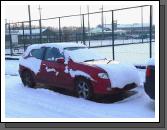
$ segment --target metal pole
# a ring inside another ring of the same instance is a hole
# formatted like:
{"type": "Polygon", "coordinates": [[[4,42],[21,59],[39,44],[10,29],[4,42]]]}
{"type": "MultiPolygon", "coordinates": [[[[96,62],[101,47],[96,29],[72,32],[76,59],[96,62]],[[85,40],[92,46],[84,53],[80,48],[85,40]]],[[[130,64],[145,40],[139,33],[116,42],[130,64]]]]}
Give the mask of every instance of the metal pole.
{"type": "Polygon", "coordinates": [[[85,32],[84,19],[84,14],[82,14],[83,20],[83,44],[86,45],[85,42],[85,32]]]}
{"type": "Polygon", "coordinates": [[[24,35],[24,22],[22,22],[22,31],[23,29],[22,39],[24,46],[24,52],[26,48],[25,46],[24,35]]]}
{"type": "Polygon", "coordinates": [[[41,11],[40,4],[38,10],[39,8],[40,21],[39,19],[40,32],[40,43],[42,43],[42,31],[41,18],[41,11]]]}
{"type": "Polygon", "coordinates": [[[81,9],[81,5],[80,7],[80,15],[81,25],[81,29],[82,27],[82,20],[81,9]]]}
{"type": "MultiPolygon", "coordinates": [[[[81,11],[81,5],[80,7],[80,17],[81,25],[81,29],[83,28],[82,21],[83,23],[82,19],[83,21],[81,11]]],[[[80,31],[79,36],[80,38],[79,39],[81,40],[81,44],[82,42],[81,38],[82,39],[81,35],[82,35],[80,31]]]]}
{"type": "Polygon", "coordinates": [[[29,17],[29,24],[30,36],[30,44],[32,44],[32,35],[31,22],[31,18],[30,5],[28,5],[28,9],[29,17]]]}
{"type": "Polygon", "coordinates": [[[10,51],[11,57],[13,55],[12,44],[12,40],[11,33],[10,22],[9,24],[9,37],[10,47],[10,51]]]}
{"type": "Polygon", "coordinates": [[[150,5],[150,42],[149,40],[150,44],[150,59],[152,56],[152,5],[150,5]]]}
{"type": "Polygon", "coordinates": [[[40,45],[42,42],[42,37],[41,24],[41,18],[39,21],[40,33],[40,45]]]}
{"type": "Polygon", "coordinates": [[[89,44],[89,48],[90,46],[90,29],[89,16],[89,6],[87,6],[88,16],[88,34],[89,44]]]}
{"type": "Polygon", "coordinates": [[[113,56],[113,60],[115,60],[115,56],[114,47],[114,11],[112,9],[112,50],[113,56]]]}
{"type": "Polygon", "coordinates": [[[61,27],[60,16],[59,19],[59,42],[61,42],[61,27]]]}
{"type": "MultiPolygon", "coordinates": [[[[104,26],[103,13],[103,4],[102,6],[102,12],[101,16],[102,28],[102,40],[105,40],[104,39],[104,26]]],[[[102,41],[101,42],[101,47],[102,45],[102,41]]]]}
{"type": "Polygon", "coordinates": [[[142,36],[141,34],[142,38],[142,44],[143,42],[143,7],[141,7],[141,19],[142,31],[142,36]]]}

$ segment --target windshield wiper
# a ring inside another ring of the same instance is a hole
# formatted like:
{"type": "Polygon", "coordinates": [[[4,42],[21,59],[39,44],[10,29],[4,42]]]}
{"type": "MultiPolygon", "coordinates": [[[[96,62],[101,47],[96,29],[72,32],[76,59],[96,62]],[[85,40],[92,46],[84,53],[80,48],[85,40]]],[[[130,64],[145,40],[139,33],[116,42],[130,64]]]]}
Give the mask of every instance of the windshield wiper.
{"type": "Polygon", "coordinates": [[[107,64],[111,62],[113,60],[109,60],[107,63],[107,64]]]}
{"type": "Polygon", "coordinates": [[[96,60],[92,59],[90,60],[85,60],[84,62],[94,61],[96,60]]]}

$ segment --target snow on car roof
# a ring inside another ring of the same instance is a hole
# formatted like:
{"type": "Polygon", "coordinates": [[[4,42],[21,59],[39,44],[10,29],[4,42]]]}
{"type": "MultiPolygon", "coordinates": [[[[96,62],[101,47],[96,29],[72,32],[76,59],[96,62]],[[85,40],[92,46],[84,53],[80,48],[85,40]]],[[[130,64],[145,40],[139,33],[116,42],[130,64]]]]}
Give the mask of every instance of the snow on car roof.
{"type": "Polygon", "coordinates": [[[84,45],[79,43],[69,42],[71,43],[67,42],[69,43],[65,42],[60,42],[62,43],[47,43],[39,44],[35,44],[28,46],[28,47],[25,53],[24,54],[25,56],[29,54],[29,52],[33,49],[38,49],[42,47],[54,47],[59,48],[60,52],[63,52],[63,49],[69,47],[87,47],[84,45]]]}
{"type": "Polygon", "coordinates": [[[63,42],[61,43],[47,43],[39,44],[35,44],[31,45],[31,49],[32,48],[36,49],[34,48],[47,47],[56,47],[60,48],[73,47],[87,47],[85,45],[81,44],[74,43],[70,42],[72,43],[63,42]]]}

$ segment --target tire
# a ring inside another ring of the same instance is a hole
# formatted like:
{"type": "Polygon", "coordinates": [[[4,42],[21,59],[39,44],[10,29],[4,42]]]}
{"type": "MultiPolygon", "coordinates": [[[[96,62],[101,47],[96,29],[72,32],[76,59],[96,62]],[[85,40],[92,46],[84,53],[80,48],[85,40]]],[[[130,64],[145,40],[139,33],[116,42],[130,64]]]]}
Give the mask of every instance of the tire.
{"type": "Polygon", "coordinates": [[[27,86],[31,88],[34,88],[35,84],[35,81],[33,76],[30,71],[24,71],[22,75],[22,81],[25,87],[26,86],[27,86]]]}
{"type": "Polygon", "coordinates": [[[93,98],[93,91],[91,85],[89,81],[85,79],[77,79],[76,84],[76,92],[78,97],[90,100],[91,99],[93,98]]]}

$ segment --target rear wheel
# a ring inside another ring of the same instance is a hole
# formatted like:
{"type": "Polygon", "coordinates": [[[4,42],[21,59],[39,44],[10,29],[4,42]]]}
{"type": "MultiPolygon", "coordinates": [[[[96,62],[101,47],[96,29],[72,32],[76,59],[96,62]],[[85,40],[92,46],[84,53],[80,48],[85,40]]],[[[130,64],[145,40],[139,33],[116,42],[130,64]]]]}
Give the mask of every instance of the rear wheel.
{"type": "Polygon", "coordinates": [[[22,81],[24,85],[24,86],[28,86],[29,87],[34,88],[35,84],[35,81],[33,75],[32,76],[31,72],[27,71],[24,71],[22,75],[22,81]]]}
{"type": "Polygon", "coordinates": [[[87,80],[83,79],[78,79],[76,82],[76,84],[77,96],[81,98],[87,99],[91,99],[93,96],[93,91],[91,87],[91,85],[87,80]]]}

